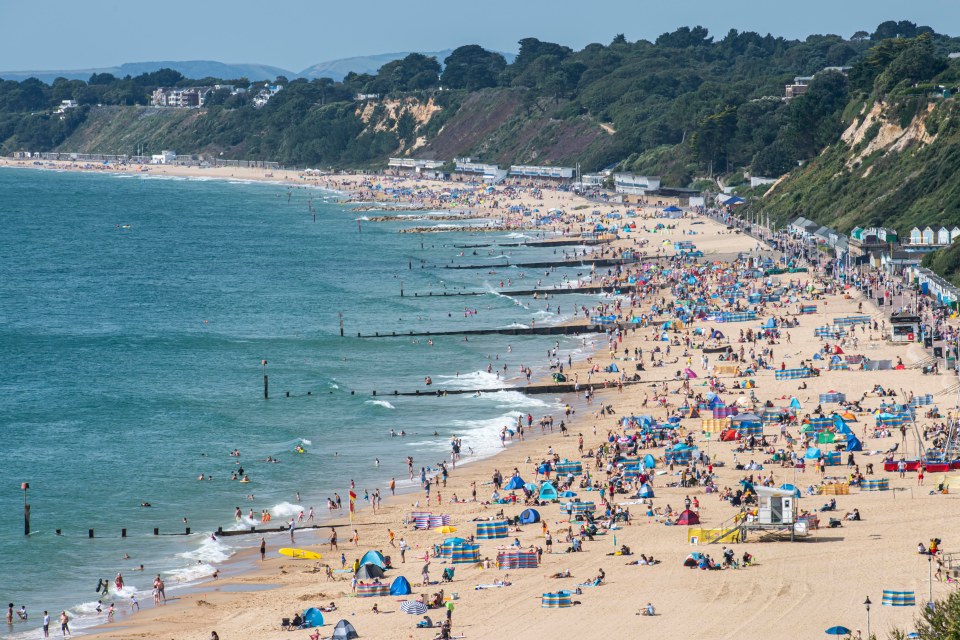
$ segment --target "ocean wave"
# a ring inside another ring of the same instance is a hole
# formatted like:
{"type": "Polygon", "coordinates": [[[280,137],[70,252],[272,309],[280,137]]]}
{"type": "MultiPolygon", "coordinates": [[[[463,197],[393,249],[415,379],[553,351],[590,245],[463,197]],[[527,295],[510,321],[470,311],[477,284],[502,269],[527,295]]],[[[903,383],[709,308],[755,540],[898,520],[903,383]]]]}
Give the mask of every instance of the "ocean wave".
{"type": "Polygon", "coordinates": [[[438,386],[455,389],[480,389],[506,387],[514,386],[507,383],[493,373],[489,373],[485,371],[475,371],[453,376],[447,375],[436,376],[435,380],[438,386]]]}
{"type": "Polygon", "coordinates": [[[362,216],[355,219],[358,221],[368,221],[371,219],[367,216],[362,216]]]}
{"type": "Polygon", "coordinates": [[[306,510],[301,505],[288,502],[281,502],[268,509],[269,513],[275,518],[281,519],[285,519],[299,515],[300,512],[306,510]]]}
{"type": "Polygon", "coordinates": [[[519,408],[535,409],[550,408],[557,408],[556,403],[551,403],[525,394],[519,391],[498,391],[487,394],[483,394],[483,398],[494,401],[498,409],[519,408]]]}
{"type": "Polygon", "coordinates": [[[388,401],[380,400],[367,400],[364,404],[380,406],[389,409],[394,409],[397,408],[388,401]]]}
{"type": "Polygon", "coordinates": [[[230,558],[234,553],[233,549],[219,540],[209,536],[204,538],[200,545],[196,549],[177,554],[177,557],[189,560],[198,561],[204,563],[218,563],[223,562],[230,558]]]}

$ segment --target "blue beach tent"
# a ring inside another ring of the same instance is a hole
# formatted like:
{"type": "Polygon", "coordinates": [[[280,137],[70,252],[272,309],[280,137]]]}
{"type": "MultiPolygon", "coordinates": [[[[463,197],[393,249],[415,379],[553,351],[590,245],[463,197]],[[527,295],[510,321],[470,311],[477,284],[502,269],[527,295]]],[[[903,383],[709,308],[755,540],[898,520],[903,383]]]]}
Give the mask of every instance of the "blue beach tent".
{"type": "Polygon", "coordinates": [[[398,576],[392,583],[390,587],[390,595],[408,595],[412,593],[411,585],[407,579],[402,576],[398,576]]]}
{"type": "Polygon", "coordinates": [[[379,551],[371,550],[364,554],[360,561],[360,565],[373,564],[383,569],[387,568],[384,556],[379,551]]]}
{"type": "Polygon", "coordinates": [[[304,622],[304,626],[308,628],[316,627],[320,627],[324,625],[324,620],[321,611],[317,608],[311,607],[306,610],[303,615],[304,622]]]}
{"type": "Polygon", "coordinates": [[[525,509],[520,515],[520,524],[530,524],[540,522],[540,516],[539,512],[533,509],[525,509]]]}
{"type": "Polygon", "coordinates": [[[525,483],[520,476],[513,476],[508,483],[504,487],[505,490],[520,490],[524,488],[525,483]]]}
{"type": "Polygon", "coordinates": [[[558,495],[556,487],[551,483],[548,482],[543,484],[540,488],[539,493],[539,500],[558,500],[558,495]]]}

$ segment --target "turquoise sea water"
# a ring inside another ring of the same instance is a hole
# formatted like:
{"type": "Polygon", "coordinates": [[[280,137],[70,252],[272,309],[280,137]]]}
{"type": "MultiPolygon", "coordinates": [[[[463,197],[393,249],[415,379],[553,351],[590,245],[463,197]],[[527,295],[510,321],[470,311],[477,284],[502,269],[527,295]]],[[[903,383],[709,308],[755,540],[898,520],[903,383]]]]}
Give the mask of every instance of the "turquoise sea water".
{"type": "MultiPolygon", "coordinates": [[[[234,546],[209,540],[209,531],[236,526],[232,511],[272,509],[275,524],[310,506],[325,515],[326,497],[338,491],[346,503],[348,478],[356,478],[358,493],[406,479],[406,455],[413,455],[417,468],[448,458],[450,437],[460,435],[478,458],[498,450],[498,429],[521,411],[539,415],[557,409],[559,399],[508,392],[480,397],[392,398],[383,393],[421,388],[426,374],[439,386],[487,387],[496,382],[485,366],[498,353],[513,375],[521,362],[543,376],[553,338],[515,337],[438,338],[433,345],[408,339],[358,340],[355,332],[494,327],[566,320],[581,297],[561,296],[562,314],[546,311],[544,301],[518,300],[496,294],[463,298],[412,298],[413,291],[494,289],[501,278],[512,277],[515,285],[554,284],[578,270],[541,271],[520,281],[517,269],[455,271],[432,268],[436,263],[494,261],[485,248],[463,258],[453,243],[504,241],[506,234],[396,234],[406,222],[357,225],[357,216],[328,192],[271,185],[135,176],[89,175],[0,169],[0,350],[5,364],[0,380],[0,433],[3,439],[0,496],[0,601],[27,605],[32,621],[2,631],[35,634],[43,610],[71,610],[79,627],[91,623],[97,581],[123,571],[130,589],[148,594],[153,574],[163,573],[169,590],[196,580],[235,552],[234,546]],[[29,482],[33,535],[23,536],[21,482],[29,482]],[[236,447],[252,482],[244,485],[227,480],[237,462],[227,454],[236,447]],[[262,400],[262,359],[267,359],[272,399],[262,400]],[[186,516],[194,535],[154,537],[151,531],[182,532],[186,516]],[[343,312],[347,338],[339,337],[338,312],[343,312]],[[390,428],[409,432],[406,438],[390,438],[390,428]],[[306,455],[291,453],[297,441],[305,443],[306,455]],[[213,482],[197,482],[199,473],[213,474],[213,482]],[[316,224],[308,210],[308,198],[317,212],[316,224]],[[144,574],[129,570],[143,562],[144,574]],[[465,306],[479,312],[466,318],[465,306]]],[[[519,260],[553,257],[554,249],[510,249],[519,260]]],[[[561,339],[562,354],[579,352],[580,339],[561,339]]],[[[255,538],[225,538],[231,544],[254,544],[255,538]]]]}

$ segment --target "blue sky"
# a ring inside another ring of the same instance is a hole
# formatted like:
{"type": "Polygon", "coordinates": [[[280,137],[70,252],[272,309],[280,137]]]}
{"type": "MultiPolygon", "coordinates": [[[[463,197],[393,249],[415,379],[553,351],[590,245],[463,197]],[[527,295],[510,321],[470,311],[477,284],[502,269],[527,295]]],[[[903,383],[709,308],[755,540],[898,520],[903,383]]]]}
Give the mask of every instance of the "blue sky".
{"type": "Polygon", "coordinates": [[[960,36],[960,2],[953,0],[806,0],[797,3],[778,0],[497,0],[462,2],[411,0],[362,0],[331,2],[327,0],[67,0],[0,0],[0,22],[6,26],[0,44],[0,70],[70,69],[111,66],[119,63],[152,60],[210,59],[225,62],[256,62],[298,71],[319,61],[366,54],[412,50],[436,50],[474,43],[497,50],[516,51],[518,39],[532,36],[580,48],[591,42],[608,42],[620,31],[630,40],[649,39],[680,26],[701,24],[720,37],[731,28],[801,38],[812,33],[834,33],[847,36],[860,29],[871,31],[881,21],[906,19],[933,27],[938,32],[960,36]]]}

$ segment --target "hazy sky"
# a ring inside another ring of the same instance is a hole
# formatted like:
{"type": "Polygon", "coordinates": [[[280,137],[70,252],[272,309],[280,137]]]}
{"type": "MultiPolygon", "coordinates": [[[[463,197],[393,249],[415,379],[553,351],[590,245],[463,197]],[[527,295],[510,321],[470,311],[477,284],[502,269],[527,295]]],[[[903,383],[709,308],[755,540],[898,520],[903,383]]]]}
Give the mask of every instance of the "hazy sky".
{"type": "Polygon", "coordinates": [[[156,0],[0,0],[0,23],[6,25],[0,43],[0,70],[72,69],[109,66],[134,61],[208,59],[229,62],[258,62],[296,71],[324,60],[376,53],[413,50],[436,50],[474,43],[497,50],[516,51],[519,38],[532,36],[578,48],[592,42],[608,42],[621,31],[631,40],[650,39],[680,26],[701,24],[720,37],[732,28],[801,39],[812,33],[832,33],[849,36],[858,29],[870,31],[881,21],[907,19],[950,35],[960,35],[960,2],[953,0],[806,0],[799,2],[776,0],[485,0],[466,2],[407,0],[156,0]]]}

